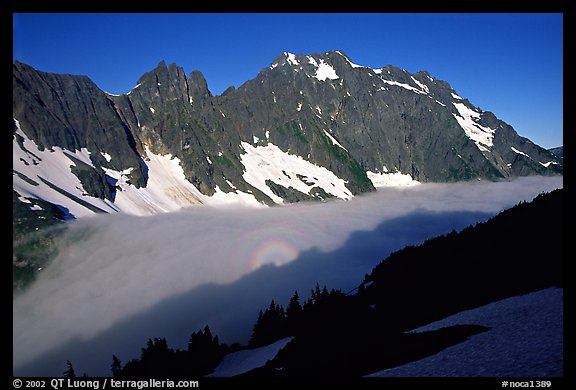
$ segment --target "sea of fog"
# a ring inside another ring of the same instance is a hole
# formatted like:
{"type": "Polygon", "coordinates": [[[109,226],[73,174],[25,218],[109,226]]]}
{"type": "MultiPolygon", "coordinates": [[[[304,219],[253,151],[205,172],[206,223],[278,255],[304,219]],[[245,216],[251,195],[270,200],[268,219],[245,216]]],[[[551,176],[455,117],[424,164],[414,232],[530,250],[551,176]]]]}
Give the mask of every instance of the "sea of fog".
{"type": "Polygon", "coordinates": [[[296,289],[303,299],[317,283],[348,292],[358,286],[365,274],[393,251],[486,219],[522,200],[530,200],[540,193],[563,187],[563,177],[525,177],[506,182],[485,182],[442,184],[424,184],[412,187],[380,189],[375,193],[356,197],[349,201],[338,201],[267,208],[248,208],[199,206],[173,213],[144,217],[124,215],[101,215],[70,222],[66,234],[59,241],[59,256],[40,273],[38,280],[13,302],[13,354],[14,376],[62,375],[67,360],[72,360],[77,374],[109,375],[112,354],[116,354],[124,363],[138,357],[148,338],[166,337],[170,347],[185,349],[191,333],[207,326],[225,342],[247,342],[259,310],[267,307],[272,298],[285,306],[296,289]]]}

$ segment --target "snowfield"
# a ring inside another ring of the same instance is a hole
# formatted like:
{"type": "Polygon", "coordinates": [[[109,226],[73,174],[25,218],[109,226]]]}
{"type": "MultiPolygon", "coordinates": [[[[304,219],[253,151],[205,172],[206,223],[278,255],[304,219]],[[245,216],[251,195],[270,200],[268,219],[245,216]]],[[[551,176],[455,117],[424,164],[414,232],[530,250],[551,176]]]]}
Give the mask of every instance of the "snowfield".
{"type": "Polygon", "coordinates": [[[452,103],[458,111],[460,115],[453,114],[453,115],[467,136],[476,143],[477,147],[482,151],[491,151],[486,147],[492,147],[494,134],[497,130],[479,125],[476,121],[480,120],[481,114],[469,108],[462,103],[452,103]]]}
{"type": "Polygon", "coordinates": [[[413,332],[430,331],[457,324],[474,324],[491,327],[489,331],[473,336],[469,340],[446,349],[432,356],[401,366],[377,372],[370,375],[376,377],[466,377],[470,376],[493,377],[555,377],[563,375],[563,289],[550,288],[529,294],[509,298],[474,309],[462,312],[414,330],[413,332]]]}
{"type": "Polygon", "coordinates": [[[271,188],[267,186],[266,179],[287,188],[292,187],[301,192],[308,194],[313,187],[318,186],[328,193],[343,199],[349,199],[353,196],[345,185],[346,181],[337,177],[334,173],[323,167],[310,163],[299,156],[286,153],[274,144],[269,143],[265,146],[255,147],[248,143],[242,141],[242,146],[246,153],[241,155],[241,161],[246,170],[243,176],[244,180],[260,190],[271,198],[275,203],[283,203],[283,199],[272,192],[271,188]],[[304,176],[305,182],[296,175],[304,176]]]}
{"type": "Polygon", "coordinates": [[[65,207],[68,218],[80,217],[94,215],[94,211],[76,202],[47,184],[46,181],[66,192],[71,196],[81,199],[94,207],[107,212],[118,212],[118,207],[111,202],[87,195],[80,181],[72,172],[71,167],[76,165],[73,158],[93,167],[90,157],[90,153],[85,147],[81,150],[72,152],[62,148],[56,147],[49,149],[40,150],[37,144],[32,140],[21,130],[19,122],[15,120],[17,130],[13,140],[13,189],[20,195],[20,199],[27,198],[40,199],[65,207]],[[22,146],[17,142],[17,137],[21,137],[22,146]],[[28,180],[23,179],[24,175],[28,180]]]}
{"type": "Polygon", "coordinates": [[[278,353],[282,349],[294,338],[292,337],[287,337],[267,346],[249,350],[244,350],[226,355],[222,361],[212,374],[208,375],[210,377],[229,377],[245,373],[254,369],[264,366],[268,360],[272,360],[278,353]]]}
{"type": "Polygon", "coordinates": [[[367,171],[367,176],[372,182],[375,188],[384,187],[397,187],[412,186],[416,185],[421,184],[420,182],[415,180],[408,174],[403,174],[400,172],[384,172],[382,173],[367,171]]]}

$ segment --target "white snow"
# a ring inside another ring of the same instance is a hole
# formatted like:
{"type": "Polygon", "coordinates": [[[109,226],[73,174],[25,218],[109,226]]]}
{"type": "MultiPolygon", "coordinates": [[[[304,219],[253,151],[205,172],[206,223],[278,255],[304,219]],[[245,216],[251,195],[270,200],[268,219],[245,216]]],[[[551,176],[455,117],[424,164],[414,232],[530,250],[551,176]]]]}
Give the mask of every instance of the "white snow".
{"type": "Polygon", "coordinates": [[[122,95],[119,94],[114,94],[104,91],[103,91],[106,95],[118,97],[122,95]]]}
{"type": "Polygon", "coordinates": [[[107,162],[110,162],[112,158],[111,157],[108,153],[104,152],[100,152],[102,156],[106,159],[107,162]]]}
{"type": "Polygon", "coordinates": [[[277,103],[277,102],[274,91],[272,91],[273,98],[273,102],[276,103],[277,103]]]}
{"type": "Polygon", "coordinates": [[[308,194],[312,187],[318,186],[328,193],[343,199],[351,199],[352,195],[345,185],[346,181],[339,178],[332,172],[325,168],[312,164],[301,157],[285,152],[270,142],[265,146],[259,146],[255,147],[248,143],[242,141],[242,146],[246,153],[241,155],[241,161],[245,168],[243,177],[246,182],[259,189],[277,203],[283,203],[283,199],[274,194],[270,188],[265,183],[268,179],[287,188],[291,187],[303,193],[308,194]],[[312,184],[307,184],[298,178],[297,174],[304,176],[306,181],[312,184]]]}
{"type": "Polygon", "coordinates": [[[134,92],[132,91],[141,86],[141,83],[138,83],[132,90],[127,93],[127,95],[132,94],[130,93],[134,92]]]}
{"type": "Polygon", "coordinates": [[[287,62],[295,66],[299,66],[299,63],[297,59],[296,58],[295,54],[286,52],[284,52],[284,54],[287,58],[287,62]]]}
{"type": "Polygon", "coordinates": [[[220,110],[219,110],[222,116],[222,117],[226,118],[225,114],[220,110]]]}
{"type": "Polygon", "coordinates": [[[302,107],[302,103],[298,103],[297,109],[298,113],[300,111],[302,107]]]}
{"type": "MultiPolygon", "coordinates": [[[[217,206],[238,205],[246,207],[266,207],[265,205],[257,201],[255,197],[251,194],[235,189],[235,191],[226,193],[221,190],[218,186],[216,186],[214,195],[210,197],[204,196],[204,200],[206,204],[213,206],[217,206]]],[[[227,179],[228,184],[235,188],[227,179]]]]}
{"type": "Polygon", "coordinates": [[[421,184],[420,182],[415,180],[408,174],[402,174],[401,172],[387,173],[387,170],[384,166],[384,173],[380,173],[376,172],[368,171],[366,173],[368,177],[376,188],[381,187],[399,187],[412,186],[416,185],[421,184]]]}
{"type": "Polygon", "coordinates": [[[420,82],[412,76],[411,75],[411,79],[418,85],[420,89],[427,93],[429,93],[429,88],[424,84],[420,82]]]}
{"type": "Polygon", "coordinates": [[[25,176],[39,185],[34,185],[21,178],[18,174],[13,173],[13,189],[22,197],[45,200],[54,204],[67,208],[71,216],[80,217],[94,215],[94,211],[91,210],[46,184],[41,178],[70,194],[104,211],[111,212],[118,211],[116,207],[109,201],[87,195],[80,181],[71,171],[71,167],[76,165],[71,156],[91,166],[90,153],[86,148],[72,152],[59,147],[54,147],[40,151],[36,143],[23,132],[18,121],[14,119],[17,127],[16,134],[13,138],[13,171],[25,176]],[[22,137],[25,150],[21,148],[16,139],[17,135],[22,137]]]}
{"type": "Polygon", "coordinates": [[[523,152],[513,147],[511,147],[511,150],[516,153],[522,155],[526,157],[531,158],[530,156],[523,152]]]}
{"type": "Polygon", "coordinates": [[[319,66],[315,59],[313,57],[309,56],[307,56],[308,62],[310,64],[315,65],[313,66],[317,67],[319,66]]]}
{"type": "Polygon", "coordinates": [[[237,189],[235,185],[231,182],[228,179],[224,178],[226,182],[231,188],[236,189],[237,189]]]}
{"type": "MultiPolygon", "coordinates": [[[[115,205],[124,212],[135,215],[148,215],[179,210],[179,209],[199,204],[215,205],[213,206],[237,203],[253,206],[262,206],[252,195],[239,192],[226,193],[216,187],[216,193],[211,197],[203,194],[192,184],[185,177],[179,158],[173,157],[169,154],[165,155],[154,154],[146,145],[145,150],[147,158],[145,162],[148,167],[148,181],[145,188],[137,188],[133,185],[127,183],[128,177],[133,168],[129,168],[121,172],[110,169],[103,168],[106,174],[117,181],[117,185],[121,190],[116,192],[115,205]]],[[[212,163],[208,157],[207,162],[212,163]]]]}
{"type": "Polygon", "coordinates": [[[469,108],[462,103],[453,103],[460,115],[453,114],[461,127],[469,138],[475,142],[478,148],[482,151],[490,151],[485,147],[492,147],[494,134],[496,130],[491,128],[482,126],[475,122],[480,118],[480,113],[477,112],[469,108]]]}
{"type": "Polygon", "coordinates": [[[150,107],[149,106],[150,111],[154,114],[155,112],[154,108],[150,107]]]}
{"type": "Polygon", "coordinates": [[[31,201],[21,196],[18,197],[18,198],[21,202],[29,204],[34,204],[31,201]]]}
{"type": "Polygon", "coordinates": [[[322,111],[320,107],[318,106],[315,107],[315,108],[317,112],[321,115],[322,115],[322,111]]]}
{"type": "Polygon", "coordinates": [[[354,63],[346,56],[341,52],[340,51],[336,51],[336,53],[337,53],[346,59],[346,60],[350,65],[353,68],[369,68],[364,66],[358,65],[354,63]]]}
{"type": "Polygon", "coordinates": [[[563,375],[563,289],[550,288],[544,290],[502,300],[474,309],[462,312],[415,330],[414,332],[430,331],[457,324],[475,324],[493,328],[485,332],[473,336],[466,341],[448,348],[434,355],[408,364],[374,373],[369,376],[389,376],[412,377],[416,376],[429,377],[554,377],[563,375]]]}
{"type": "Polygon", "coordinates": [[[206,156],[206,159],[209,164],[212,164],[212,162],[209,156],[206,156]]]}
{"type": "Polygon", "coordinates": [[[332,144],[333,144],[343,149],[348,152],[348,150],[339,143],[330,133],[323,129],[323,130],[327,137],[331,140],[332,144]]]}
{"type": "Polygon", "coordinates": [[[226,355],[223,360],[209,377],[229,377],[241,374],[263,366],[265,365],[268,360],[272,360],[278,353],[283,348],[294,338],[292,337],[287,337],[272,344],[259,348],[248,350],[243,350],[226,355]]]}
{"type": "MultiPolygon", "coordinates": [[[[419,94],[427,94],[419,89],[418,89],[407,84],[402,83],[394,81],[384,79],[380,79],[387,84],[396,86],[401,87],[419,94]]],[[[382,87],[378,90],[382,91],[387,90],[383,87],[382,87]]]]}
{"type": "Polygon", "coordinates": [[[253,136],[253,143],[255,144],[259,142],[260,140],[257,136],[253,136]]]}
{"type": "Polygon", "coordinates": [[[381,69],[371,69],[375,72],[373,73],[380,74],[383,72],[383,68],[379,68],[381,69]]]}
{"type": "Polygon", "coordinates": [[[330,65],[326,63],[321,59],[315,74],[314,77],[321,81],[326,81],[324,80],[329,79],[334,80],[339,78],[339,77],[336,73],[335,69],[330,65]]]}
{"type": "Polygon", "coordinates": [[[29,208],[31,209],[29,210],[36,211],[40,211],[44,209],[40,206],[36,204],[35,204],[29,208]]]}
{"type": "Polygon", "coordinates": [[[265,135],[265,136],[268,141],[269,137],[269,130],[266,130],[265,135]]]}
{"type": "Polygon", "coordinates": [[[437,103],[442,106],[445,107],[446,107],[446,105],[437,100],[435,100],[436,102],[437,103]]]}
{"type": "Polygon", "coordinates": [[[552,161],[548,162],[545,163],[540,162],[538,162],[542,165],[547,168],[552,164],[556,165],[560,165],[556,162],[552,161]]]}
{"type": "Polygon", "coordinates": [[[455,99],[462,100],[462,98],[458,95],[452,92],[451,91],[451,96],[455,99]]]}

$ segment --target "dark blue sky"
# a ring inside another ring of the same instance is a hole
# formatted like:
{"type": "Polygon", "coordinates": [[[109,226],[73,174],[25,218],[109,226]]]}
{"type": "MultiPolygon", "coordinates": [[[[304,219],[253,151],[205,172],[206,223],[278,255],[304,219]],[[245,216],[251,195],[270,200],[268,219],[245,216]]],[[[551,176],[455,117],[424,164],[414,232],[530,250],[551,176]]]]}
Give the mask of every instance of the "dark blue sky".
{"type": "Polygon", "coordinates": [[[563,14],[14,14],[14,58],[43,71],[88,75],[101,89],[111,93],[127,93],[142,74],[152,69],[162,60],[182,66],[187,73],[197,69],[203,73],[213,94],[219,94],[230,85],[238,86],[252,78],[284,51],[302,54],[332,50],[343,50],[355,63],[376,68],[391,64],[412,72],[427,70],[434,77],[448,81],[459,94],[484,110],[493,111],[498,117],[514,126],[518,133],[545,147],[563,145],[563,14]]]}

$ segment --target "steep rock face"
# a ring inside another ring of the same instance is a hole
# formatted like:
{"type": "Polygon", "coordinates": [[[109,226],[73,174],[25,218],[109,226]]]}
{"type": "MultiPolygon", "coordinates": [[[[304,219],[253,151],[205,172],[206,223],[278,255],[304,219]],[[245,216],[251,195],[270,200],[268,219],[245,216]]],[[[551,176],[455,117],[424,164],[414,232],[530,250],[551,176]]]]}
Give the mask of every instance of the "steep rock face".
{"type": "Polygon", "coordinates": [[[549,149],[547,150],[550,152],[561,159],[563,159],[563,146],[559,146],[561,147],[557,147],[549,149]]]}
{"type": "Polygon", "coordinates": [[[64,188],[32,168],[37,162],[41,168],[58,154],[57,166],[70,166],[70,175],[79,179],[80,185],[70,184],[64,191],[73,202],[85,200],[101,211],[138,209],[142,213],[166,211],[189,204],[238,201],[267,204],[334,197],[346,199],[384,184],[420,182],[442,182],[476,179],[495,179],[534,174],[562,174],[562,159],[517,134],[513,128],[459,96],[447,82],[435,79],[426,72],[409,73],[391,65],[376,69],[355,65],[342,51],[308,55],[282,54],[254,78],[236,89],[231,87],[220,96],[212,96],[201,72],[195,71],[186,76],[182,68],[160,62],[156,68],[143,75],[131,91],[120,96],[103,92],[87,77],[44,73],[18,62],[13,65],[14,150],[19,157],[14,159],[15,191],[24,197],[43,198],[46,191],[64,188]],[[53,187],[35,192],[32,182],[41,184],[49,181],[53,187]],[[46,149],[57,154],[43,154],[46,149]]]}
{"type": "MultiPolygon", "coordinates": [[[[37,71],[26,65],[16,62],[13,67],[13,116],[20,122],[23,132],[39,146],[40,150],[58,146],[73,152],[85,148],[91,152],[91,159],[96,167],[87,177],[100,182],[105,176],[102,167],[120,170],[133,167],[132,180],[138,187],[146,184],[145,171],[141,165],[139,155],[133,146],[135,142],[124,121],[118,115],[110,96],[99,89],[91,80],[84,76],[58,75],[37,71]],[[109,162],[102,154],[106,153],[113,157],[109,162]]],[[[86,189],[97,194],[99,190],[88,185],[86,189]]],[[[104,189],[107,197],[111,197],[110,192],[104,189]]]]}

